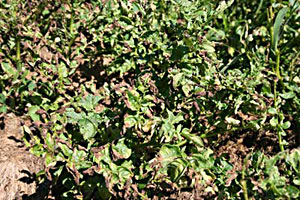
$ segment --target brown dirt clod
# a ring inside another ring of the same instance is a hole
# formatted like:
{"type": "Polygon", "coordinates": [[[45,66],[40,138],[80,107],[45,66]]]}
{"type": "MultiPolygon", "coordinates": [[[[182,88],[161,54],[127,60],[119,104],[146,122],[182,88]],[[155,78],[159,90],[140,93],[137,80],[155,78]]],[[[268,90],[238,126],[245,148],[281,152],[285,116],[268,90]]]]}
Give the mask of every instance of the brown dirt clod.
{"type": "Polygon", "coordinates": [[[29,152],[24,147],[22,140],[23,135],[20,120],[19,118],[12,114],[7,114],[4,118],[4,129],[0,131],[0,195],[0,200],[23,199],[24,196],[30,196],[36,193],[37,186],[35,182],[34,175],[43,169],[43,160],[33,155],[29,152]]]}

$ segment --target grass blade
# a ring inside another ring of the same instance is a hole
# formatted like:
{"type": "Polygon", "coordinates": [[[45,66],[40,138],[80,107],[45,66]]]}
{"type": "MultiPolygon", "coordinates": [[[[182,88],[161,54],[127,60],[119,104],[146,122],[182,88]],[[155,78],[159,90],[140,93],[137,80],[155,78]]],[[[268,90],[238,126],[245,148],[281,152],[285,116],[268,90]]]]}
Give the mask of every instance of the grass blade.
{"type": "Polygon", "coordinates": [[[284,19],[288,10],[288,7],[285,7],[281,9],[277,15],[276,19],[275,20],[273,34],[273,38],[272,45],[274,50],[276,51],[278,44],[280,38],[282,25],[284,21],[284,19]]]}

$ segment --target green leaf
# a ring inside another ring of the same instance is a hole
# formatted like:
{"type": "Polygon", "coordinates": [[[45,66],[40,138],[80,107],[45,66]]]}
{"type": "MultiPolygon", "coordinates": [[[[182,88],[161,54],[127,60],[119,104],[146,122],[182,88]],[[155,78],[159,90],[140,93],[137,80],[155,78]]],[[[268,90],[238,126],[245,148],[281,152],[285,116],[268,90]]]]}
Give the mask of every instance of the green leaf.
{"type": "Polygon", "coordinates": [[[73,153],[72,160],[75,163],[76,169],[86,169],[91,167],[93,163],[87,160],[87,153],[85,151],[81,150],[79,150],[75,149],[73,153]]]}
{"type": "Polygon", "coordinates": [[[117,169],[118,171],[118,175],[121,182],[121,184],[125,184],[127,180],[129,180],[132,175],[132,173],[128,168],[121,166],[120,165],[117,169]]]}
{"type": "Polygon", "coordinates": [[[169,122],[167,120],[162,126],[160,131],[166,138],[166,142],[170,142],[171,141],[173,137],[172,136],[175,131],[175,126],[169,122]]]}
{"type": "Polygon", "coordinates": [[[28,113],[32,120],[35,121],[40,121],[40,117],[38,113],[37,115],[36,112],[41,108],[38,106],[31,106],[30,108],[29,106],[29,110],[28,113]]]}
{"type": "Polygon", "coordinates": [[[185,128],[181,131],[181,135],[183,136],[190,141],[196,145],[200,147],[203,147],[204,145],[203,141],[202,141],[201,137],[198,137],[200,136],[190,134],[188,129],[186,128],[185,128]]]}
{"type": "Polygon", "coordinates": [[[212,53],[215,52],[215,48],[210,44],[209,43],[205,43],[204,45],[203,43],[203,47],[208,53],[212,53]]]}
{"type": "Polygon", "coordinates": [[[137,117],[132,115],[128,115],[124,120],[124,124],[126,128],[129,128],[135,126],[137,122],[137,117]]]}
{"type": "Polygon", "coordinates": [[[277,114],[277,110],[276,109],[272,107],[273,108],[269,108],[268,111],[268,113],[273,115],[277,114]]]}
{"type": "Polygon", "coordinates": [[[300,179],[294,179],[293,182],[294,184],[300,186],[300,179]]]}
{"type": "Polygon", "coordinates": [[[5,105],[6,103],[6,99],[5,95],[1,94],[0,95],[0,113],[6,113],[7,111],[7,106],[5,105]],[[2,107],[1,105],[2,103],[2,107]]]}
{"type": "Polygon", "coordinates": [[[272,45],[274,50],[277,50],[278,43],[280,39],[280,38],[282,27],[281,27],[284,21],[284,19],[288,10],[288,7],[285,7],[281,9],[278,13],[275,20],[273,32],[273,38],[272,45]]]}
{"type": "Polygon", "coordinates": [[[296,96],[294,92],[289,92],[287,93],[279,94],[282,98],[287,99],[291,99],[295,97],[296,96]]]}
{"type": "Polygon", "coordinates": [[[168,115],[167,122],[168,120],[171,124],[175,124],[180,122],[184,120],[183,116],[180,114],[176,115],[176,116],[169,110],[167,110],[168,115]]]}
{"type": "Polygon", "coordinates": [[[300,191],[297,187],[290,185],[287,186],[287,191],[289,195],[289,197],[291,197],[295,199],[297,199],[299,197],[300,191]]]}
{"type": "Polygon", "coordinates": [[[169,145],[165,144],[167,145],[163,145],[159,152],[159,156],[160,155],[162,159],[162,163],[163,167],[165,167],[170,163],[176,159],[182,157],[182,155],[179,147],[175,145],[169,145]]]}
{"type": "Polygon", "coordinates": [[[90,94],[85,97],[86,98],[81,99],[80,104],[83,107],[88,111],[92,111],[97,105],[98,103],[101,99],[101,97],[99,96],[95,96],[90,94]]]}
{"type": "Polygon", "coordinates": [[[200,153],[194,154],[191,159],[193,164],[193,167],[198,170],[206,169],[210,169],[214,167],[215,160],[213,156],[213,151],[211,149],[207,149],[205,150],[204,150],[200,153]]]}
{"type": "Polygon", "coordinates": [[[270,83],[265,81],[263,86],[262,89],[262,93],[271,98],[275,97],[274,96],[274,93],[273,95],[270,83]]]}
{"type": "Polygon", "coordinates": [[[64,62],[61,62],[59,66],[58,64],[58,69],[59,77],[62,79],[67,77],[68,75],[68,69],[65,64],[64,62]]]}
{"type": "Polygon", "coordinates": [[[46,136],[46,144],[48,148],[52,151],[54,151],[55,143],[55,142],[52,137],[52,135],[48,132],[46,136]]]}
{"type": "Polygon", "coordinates": [[[68,118],[68,122],[71,123],[75,123],[79,121],[80,120],[84,119],[86,116],[86,114],[82,112],[83,113],[76,113],[73,108],[67,108],[66,111],[66,115],[68,118]]]}
{"type": "Polygon", "coordinates": [[[210,28],[210,30],[208,32],[206,38],[207,36],[207,39],[211,40],[220,41],[224,39],[225,37],[225,32],[221,29],[210,28]]]}
{"type": "Polygon", "coordinates": [[[17,70],[13,67],[12,67],[10,63],[2,62],[1,64],[3,71],[9,75],[9,76],[13,76],[13,77],[17,75],[18,74],[17,70]]]}
{"type": "Polygon", "coordinates": [[[128,106],[131,110],[135,111],[139,110],[141,105],[140,104],[139,97],[140,99],[138,92],[137,92],[133,90],[131,91],[127,90],[127,92],[128,106]]]}
{"type": "Polygon", "coordinates": [[[183,93],[184,91],[185,96],[187,96],[188,97],[191,90],[191,88],[189,84],[184,84],[182,88],[183,93]]]}
{"type": "Polygon", "coordinates": [[[0,113],[6,113],[7,111],[7,106],[5,105],[1,106],[0,107],[0,113]]]}
{"type": "Polygon", "coordinates": [[[290,154],[287,154],[286,158],[287,164],[288,162],[290,166],[291,165],[294,171],[295,169],[296,173],[299,173],[300,171],[300,151],[298,150],[296,150],[290,154]]]}
{"type": "Polygon", "coordinates": [[[125,138],[123,138],[119,140],[117,144],[112,146],[113,155],[118,159],[126,159],[130,157],[132,152],[132,150],[130,149],[124,144],[125,138]]]}
{"type": "Polygon", "coordinates": [[[95,125],[88,119],[81,119],[80,121],[79,119],[80,132],[83,136],[84,139],[87,140],[94,137],[96,134],[97,133],[95,125]]]}
{"type": "Polygon", "coordinates": [[[168,165],[168,173],[170,177],[172,182],[177,182],[182,176],[186,170],[188,165],[187,161],[186,161],[182,159],[178,159],[168,165]]]}
{"type": "Polygon", "coordinates": [[[286,121],[286,122],[282,124],[282,128],[285,129],[286,129],[290,128],[291,124],[291,122],[290,121],[286,121]]]}
{"type": "Polygon", "coordinates": [[[133,2],[132,6],[133,4],[133,10],[136,14],[136,12],[141,12],[141,13],[144,17],[146,14],[145,10],[144,9],[139,3],[135,2],[133,2]]]}
{"type": "Polygon", "coordinates": [[[54,167],[56,165],[56,161],[52,154],[47,153],[45,157],[45,163],[46,167],[54,167]]]}
{"type": "Polygon", "coordinates": [[[178,73],[174,76],[173,77],[173,87],[176,88],[177,88],[183,76],[183,73],[178,73]]]}
{"type": "Polygon", "coordinates": [[[234,0],[228,0],[230,1],[225,2],[227,1],[220,1],[220,3],[216,10],[218,13],[221,13],[233,4],[234,0]]]}
{"type": "Polygon", "coordinates": [[[271,126],[276,127],[278,125],[278,121],[277,117],[272,117],[270,121],[271,126]]]}
{"type": "Polygon", "coordinates": [[[6,99],[5,95],[1,94],[0,95],[0,103],[5,104],[6,99]]]}
{"type": "Polygon", "coordinates": [[[58,143],[58,145],[62,151],[64,155],[68,157],[69,158],[71,158],[73,154],[73,152],[66,144],[58,143]]]}
{"type": "Polygon", "coordinates": [[[167,110],[168,116],[168,118],[164,120],[164,122],[160,130],[160,134],[164,136],[166,139],[166,141],[164,142],[169,142],[173,139],[175,131],[176,131],[175,128],[174,124],[176,124],[184,120],[183,116],[180,114],[174,116],[173,112],[172,112],[169,110],[167,110]]]}

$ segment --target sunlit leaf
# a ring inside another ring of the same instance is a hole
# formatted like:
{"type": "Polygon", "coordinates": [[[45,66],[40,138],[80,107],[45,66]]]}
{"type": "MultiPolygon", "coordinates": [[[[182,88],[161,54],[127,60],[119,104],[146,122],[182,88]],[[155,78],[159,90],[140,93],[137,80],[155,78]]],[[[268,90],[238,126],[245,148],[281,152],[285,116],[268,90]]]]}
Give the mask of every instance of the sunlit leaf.
{"type": "Polygon", "coordinates": [[[112,146],[113,153],[116,158],[119,159],[126,159],[130,157],[132,152],[132,150],[125,145],[127,144],[124,144],[125,139],[123,138],[124,139],[120,139],[117,144],[112,146]]]}
{"type": "Polygon", "coordinates": [[[35,113],[41,108],[38,106],[32,106],[29,108],[29,112],[28,113],[32,120],[35,121],[39,121],[40,119],[40,118],[39,114],[35,113]]]}
{"type": "Polygon", "coordinates": [[[275,50],[277,50],[278,43],[280,39],[282,28],[282,24],[284,23],[284,19],[288,10],[288,7],[285,7],[283,8],[279,11],[277,15],[274,23],[273,38],[272,45],[275,50]]]}
{"type": "Polygon", "coordinates": [[[96,135],[97,131],[95,125],[91,120],[87,119],[81,119],[80,121],[79,119],[80,132],[83,136],[84,139],[87,140],[94,137],[96,135]]]}
{"type": "Polygon", "coordinates": [[[12,66],[11,65],[10,63],[2,62],[1,65],[4,72],[6,73],[10,76],[16,76],[18,73],[16,69],[12,66]]]}

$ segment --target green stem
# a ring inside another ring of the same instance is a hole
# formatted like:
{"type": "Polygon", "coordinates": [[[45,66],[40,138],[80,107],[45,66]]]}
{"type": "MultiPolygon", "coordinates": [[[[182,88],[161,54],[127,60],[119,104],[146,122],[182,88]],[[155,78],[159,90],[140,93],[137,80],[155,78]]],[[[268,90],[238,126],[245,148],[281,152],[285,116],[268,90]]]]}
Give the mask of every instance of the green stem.
{"type": "Polygon", "coordinates": [[[68,57],[72,56],[71,55],[71,48],[75,40],[75,36],[73,36],[73,28],[74,18],[74,14],[73,5],[69,5],[71,6],[71,16],[69,28],[69,33],[71,37],[71,40],[69,41],[68,48],[68,57]]]}
{"type": "Polygon", "coordinates": [[[74,11],[72,6],[71,11],[71,16],[69,30],[70,34],[73,34],[73,30],[74,16],[74,11]]]}
{"type": "Polygon", "coordinates": [[[277,110],[277,81],[274,81],[274,92],[273,90],[274,96],[274,106],[277,110]]]}
{"type": "Polygon", "coordinates": [[[245,179],[246,170],[249,157],[249,154],[248,154],[245,159],[243,164],[242,173],[242,178],[241,182],[244,198],[246,200],[250,199],[248,198],[247,183],[245,179]]]}
{"type": "MultiPolygon", "coordinates": [[[[276,63],[275,72],[278,79],[279,80],[281,85],[284,86],[283,83],[280,71],[280,52],[277,48],[275,51],[276,57],[276,63]]],[[[278,137],[278,141],[279,145],[281,151],[284,151],[284,147],[282,141],[281,131],[279,130],[277,130],[278,137]]],[[[276,93],[277,89],[278,88],[274,87],[274,104],[276,105],[274,105],[277,110],[276,96],[276,93]]],[[[276,81],[274,85],[275,87],[276,85],[276,81]]]]}
{"type": "Polygon", "coordinates": [[[281,151],[283,152],[284,150],[284,146],[282,142],[282,140],[281,131],[277,130],[278,138],[279,146],[281,151]]]}
{"type": "Polygon", "coordinates": [[[241,181],[243,193],[244,195],[244,199],[247,200],[248,200],[247,184],[245,180],[243,180],[241,181]]]}
{"type": "Polygon", "coordinates": [[[224,14],[222,15],[224,28],[227,33],[228,28],[227,17],[227,16],[224,14]]]}
{"type": "MultiPolygon", "coordinates": [[[[274,106],[276,109],[277,111],[277,81],[274,81],[274,106]]],[[[281,133],[278,129],[277,131],[278,139],[279,146],[281,151],[284,151],[284,149],[282,141],[281,133]]]]}
{"type": "Polygon", "coordinates": [[[275,54],[276,52],[276,75],[279,80],[282,86],[283,84],[283,83],[280,71],[280,52],[277,48],[275,54]]]}
{"type": "MultiPolygon", "coordinates": [[[[277,79],[279,80],[281,85],[284,86],[283,81],[281,76],[280,67],[280,50],[279,50],[276,48],[274,49],[276,58],[275,69],[273,66],[273,71],[276,75],[277,79]]],[[[271,43],[273,44],[274,37],[273,33],[274,29],[272,22],[274,18],[274,14],[273,12],[272,5],[271,5],[268,10],[267,15],[268,13],[268,22],[270,27],[270,31],[271,43]]],[[[278,109],[277,104],[277,80],[274,80],[274,92],[273,90],[274,96],[274,106],[276,109],[276,110],[278,109]]],[[[281,151],[284,151],[284,147],[282,141],[281,131],[278,129],[277,128],[278,140],[279,146],[281,151]]],[[[273,0],[271,0],[271,4],[275,3],[275,1],[273,0]]],[[[270,49],[272,52],[272,48],[271,46],[270,49]]],[[[245,198],[246,200],[246,197],[245,198]]]]}
{"type": "Polygon", "coordinates": [[[183,140],[183,141],[175,145],[178,146],[180,146],[178,147],[185,145],[187,142],[187,140],[183,140]]]}
{"type": "Polygon", "coordinates": [[[256,18],[261,9],[262,8],[263,0],[260,0],[259,6],[258,7],[254,15],[256,18]]]}
{"type": "Polygon", "coordinates": [[[19,61],[20,61],[20,36],[16,36],[16,60],[19,61]]]}
{"type": "Polygon", "coordinates": [[[20,53],[21,55],[20,50],[21,52],[20,47],[20,37],[18,34],[16,37],[16,66],[19,73],[20,73],[22,69],[21,68],[21,58],[20,53]]]}

